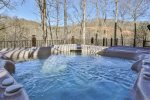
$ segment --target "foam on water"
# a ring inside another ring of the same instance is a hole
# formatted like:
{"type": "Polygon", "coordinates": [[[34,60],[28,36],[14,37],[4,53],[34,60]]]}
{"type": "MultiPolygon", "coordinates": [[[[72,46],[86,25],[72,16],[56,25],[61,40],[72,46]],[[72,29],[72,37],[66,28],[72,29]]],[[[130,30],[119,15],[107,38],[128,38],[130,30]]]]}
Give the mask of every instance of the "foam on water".
{"type": "Polygon", "coordinates": [[[63,56],[52,56],[50,57],[44,61],[42,68],[42,72],[45,73],[53,73],[54,71],[54,73],[65,70],[67,67],[67,63],[69,60],[67,57],[63,56]],[[63,61],[62,59],[63,57],[63,61]]]}

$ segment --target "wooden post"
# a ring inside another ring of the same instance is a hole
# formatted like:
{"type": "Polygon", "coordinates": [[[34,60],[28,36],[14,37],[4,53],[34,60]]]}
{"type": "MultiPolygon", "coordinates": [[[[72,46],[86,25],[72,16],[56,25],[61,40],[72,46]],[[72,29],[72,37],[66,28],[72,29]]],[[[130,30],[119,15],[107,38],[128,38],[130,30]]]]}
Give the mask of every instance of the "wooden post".
{"type": "Polygon", "coordinates": [[[5,43],[7,43],[6,47],[8,48],[9,46],[8,45],[8,41],[5,43]]]}
{"type": "Polygon", "coordinates": [[[96,34],[95,37],[95,45],[98,45],[98,34],[96,34]]]}
{"type": "Polygon", "coordinates": [[[29,43],[28,42],[31,42],[28,40],[27,39],[27,47],[29,47],[29,43]]]}
{"type": "Polygon", "coordinates": [[[134,40],[133,47],[136,47],[136,43],[137,33],[137,27],[135,19],[134,22],[134,28],[135,26],[134,31],[134,40]]]}
{"type": "Polygon", "coordinates": [[[147,46],[146,45],[146,41],[147,40],[143,39],[143,47],[147,46]]]}
{"type": "Polygon", "coordinates": [[[106,47],[107,45],[107,37],[106,39],[106,47]]]}
{"type": "Polygon", "coordinates": [[[16,46],[16,42],[14,40],[14,49],[16,46]]]}
{"type": "Polygon", "coordinates": [[[118,16],[118,0],[115,0],[116,7],[115,14],[115,21],[114,34],[114,45],[117,45],[117,28],[118,16]]]}
{"type": "MultiPolygon", "coordinates": [[[[36,47],[36,39],[35,35],[32,35],[32,47],[36,47]]],[[[45,42],[46,44],[46,41],[45,42]]]]}
{"type": "Polygon", "coordinates": [[[65,44],[68,36],[67,21],[67,0],[64,0],[64,42],[65,44]]]}
{"type": "Polygon", "coordinates": [[[121,35],[121,39],[122,47],[124,45],[124,41],[122,33],[121,35]]]}
{"type": "Polygon", "coordinates": [[[113,46],[113,39],[111,37],[110,46],[113,46]]]}
{"type": "Polygon", "coordinates": [[[119,45],[118,44],[118,38],[116,38],[116,45],[115,46],[119,45]]]}
{"type": "Polygon", "coordinates": [[[86,35],[85,33],[86,33],[85,27],[86,17],[86,0],[82,0],[82,5],[83,15],[82,24],[82,28],[83,40],[83,44],[86,44],[86,37],[85,39],[86,35]]]}
{"type": "Polygon", "coordinates": [[[105,46],[105,38],[103,38],[103,46],[105,46]]]}

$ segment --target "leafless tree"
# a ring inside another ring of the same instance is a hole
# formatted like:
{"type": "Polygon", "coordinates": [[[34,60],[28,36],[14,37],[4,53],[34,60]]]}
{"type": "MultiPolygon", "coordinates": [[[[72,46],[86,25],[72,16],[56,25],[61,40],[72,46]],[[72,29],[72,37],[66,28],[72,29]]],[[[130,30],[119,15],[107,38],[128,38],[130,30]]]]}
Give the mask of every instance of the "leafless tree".
{"type": "Polygon", "coordinates": [[[59,17],[60,13],[60,0],[55,0],[55,4],[54,8],[55,6],[56,16],[56,33],[55,31],[56,35],[56,39],[58,39],[58,35],[59,27],[60,17],[59,19],[60,15],[59,17]]]}
{"type": "MultiPolygon", "coordinates": [[[[76,24],[80,27],[79,36],[80,42],[82,39],[82,20],[81,22],[82,18],[82,10],[81,12],[82,7],[82,3],[80,3],[80,6],[78,6],[74,4],[72,4],[73,12],[72,17],[74,18],[71,18],[72,23],[74,24],[76,24]],[[80,8],[81,8],[81,9],[80,10],[80,8]]],[[[75,26],[76,26],[77,25],[75,25],[75,26]]]]}
{"type": "Polygon", "coordinates": [[[115,20],[114,33],[114,45],[117,45],[117,30],[118,18],[118,0],[115,0],[115,20]]]}
{"type": "Polygon", "coordinates": [[[103,27],[105,29],[102,29],[103,31],[103,35],[104,33],[105,37],[107,37],[106,28],[105,27],[107,26],[107,20],[108,8],[108,4],[109,0],[99,0],[100,4],[100,9],[102,16],[103,21],[100,23],[99,21],[99,26],[102,28],[103,27]]]}
{"type": "Polygon", "coordinates": [[[46,8],[47,4],[46,0],[36,0],[36,2],[38,6],[40,11],[41,21],[42,29],[43,35],[43,39],[45,43],[45,46],[47,46],[47,6],[46,8]]]}
{"type": "Polygon", "coordinates": [[[82,0],[82,14],[83,14],[82,18],[83,16],[82,21],[82,28],[83,40],[83,44],[86,44],[86,29],[85,31],[86,25],[85,27],[86,19],[86,0],[82,0]]]}
{"type": "Polygon", "coordinates": [[[53,35],[51,23],[51,15],[52,5],[52,1],[50,0],[48,0],[47,10],[47,14],[48,26],[50,34],[50,37],[53,45],[53,35]]]}
{"type": "Polygon", "coordinates": [[[135,47],[136,46],[137,32],[137,19],[138,19],[144,15],[148,10],[150,2],[149,0],[127,0],[126,2],[126,6],[128,7],[129,16],[130,15],[134,22],[134,41],[133,46],[135,47]]]}
{"type": "Polygon", "coordinates": [[[140,23],[140,24],[137,28],[137,39],[136,43],[137,41],[136,45],[138,46],[142,46],[143,43],[143,48],[146,44],[146,42],[149,36],[148,33],[149,35],[149,29],[148,31],[147,25],[149,25],[149,23],[147,22],[143,22],[145,23],[140,23]],[[142,43],[142,41],[143,41],[143,42],[142,43]]]}
{"type": "Polygon", "coordinates": [[[98,27],[100,26],[100,3],[99,5],[100,0],[93,0],[95,1],[91,0],[91,3],[93,3],[96,9],[96,17],[95,15],[96,19],[96,23],[94,24],[96,24],[96,28],[95,33],[99,32],[98,31],[98,27]]]}
{"type": "Polygon", "coordinates": [[[10,5],[10,0],[0,0],[0,9],[4,9],[2,8],[7,7],[10,5]]]}
{"type": "Polygon", "coordinates": [[[124,1],[120,0],[119,0],[118,5],[118,10],[119,8],[118,15],[119,19],[120,17],[120,22],[119,20],[120,25],[118,24],[117,26],[121,33],[120,36],[121,34],[120,38],[121,36],[122,45],[124,45],[124,39],[125,37],[123,33],[123,30],[125,30],[125,25],[124,24],[127,14],[127,7],[125,5],[126,1],[122,0],[124,1]]]}
{"type": "Polygon", "coordinates": [[[64,0],[64,37],[66,43],[68,33],[67,22],[67,0],[64,0]]]}

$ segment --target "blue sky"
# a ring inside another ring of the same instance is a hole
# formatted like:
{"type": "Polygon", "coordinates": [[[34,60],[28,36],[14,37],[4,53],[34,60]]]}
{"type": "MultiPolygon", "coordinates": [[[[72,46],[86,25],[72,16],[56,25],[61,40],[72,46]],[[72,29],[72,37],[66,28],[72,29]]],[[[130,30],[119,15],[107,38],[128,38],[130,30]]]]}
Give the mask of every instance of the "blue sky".
{"type": "Polygon", "coordinates": [[[21,3],[17,4],[18,5],[14,8],[16,9],[6,10],[5,8],[5,12],[2,12],[5,14],[12,17],[14,16],[18,16],[19,18],[23,18],[29,20],[33,20],[38,22],[39,20],[39,16],[37,16],[38,12],[39,11],[35,9],[37,9],[36,6],[35,0],[26,0],[26,2],[22,5],[19,4],[21,3]]]}
{"type": "MultiPolygon", "coordinates": [[[[38,14],[39,14],[36,6],[35,0],[26,0],[26,1],[23,5],[17,4],[16,3],[17,7],[16,5],[15,9],[8,10],[4,9],[1,11],[0,12],[1,13],[2,13],[9,16],[13,17],[14,16],[18,16],[19,18],[23,18],[28,20],[32,20],[35,21],[40,22],[40,18],[38,14]]],[[[91,19],[95,17],[96,13],[95,8],[96,7],[91,6],[87,7],[87,13],[90,13],[90,17],[91,19]]],[[[68,12],[74,21],[78,21],[74,18],[74,13],[75,15],[74,10],[72,9],[68,9],[68,12]]],[[[70,2],[74,2],[75,5],[80,5],[79,4],[79,0],[67,0],[70,2]]],[[[63,24],[63,12],[61,15],[61,20],[60,24],[63,24]]],[[[145,17],[140,19],[141,20],[149,20],[149,19],[146,15],[146,19],[145,17]]],[[[113,18],[112,15],[113,14],[106,16],[109,18],[113,18]]],[[[79,16],[77,17],[81,16],[81,12],[80,11],[80,15],[78,15],[77,14],[76,12],[76,15],[79,16]]],[[[52,11],[52,15],[56,14],[56,13],[52,11]]],[[[15,1],[19,1],[17,0],[12,0],[15,1]]],[[[69,5],[67,6],[71,6],[73,5],[69,5]]],[[[78,7],[78,9],[80,9],[79,6],[78,7]]],[[[87,4],[90,5],[92,4],[87,4]]],[[[67,7],[70,8],[72,7],[67,7]]],[[[112,11],[111,12],[112,14],[112,11]]]]}

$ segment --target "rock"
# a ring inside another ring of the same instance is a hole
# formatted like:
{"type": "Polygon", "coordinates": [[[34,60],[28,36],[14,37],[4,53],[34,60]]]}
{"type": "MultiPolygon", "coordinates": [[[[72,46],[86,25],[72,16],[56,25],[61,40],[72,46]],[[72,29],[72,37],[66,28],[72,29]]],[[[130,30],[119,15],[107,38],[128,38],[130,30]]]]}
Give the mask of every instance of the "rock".
{"type": "Polygon", "coordinates": [[[6,88],[5,92],[8,93],[13,93],[18,92],[21,88],[22,90],[23,86],[19,84],[15,84],[17,85],[12,85],[6,88]]]}
{"type": "Polygon", "coordinates": [[[2,81],[2,86],[9,86],[13,84],[14,83],[14,79],[12,78],[8,78],[2,81]]]}
{"type": "Polygon", "coordinates": [[[142,60],[140,60],[136,61],[132,66],[131,69],[137,72],[140,72],[142,68],[142,60]]]}
{"type": "Polygon", "coordinates": [[[11,60],[6,60],[4,66],[4,67],[10,74],[15,73],[15,66],[14,62],[10,61],[11,60]]]}
{"type": "Polygon", "coordinates": [[[11,59],[2,54],[0,54],[0,59],[9,60],[11,59]]]}
{"type": "Polygon", "coordinates": [[[46,58],[48,58],[51,54],[51,47],[40,47],[38,51],[37,58],[41,59],[46,58]]]}
{"type": "Polygon", "coordinates": [[[0,79],[5,77],[8,73],[5,69],[0,68],[0,79]]]}
{"type": "Polygon", "coordinates": [[[144,79],[149,80],[150,80],[150,73],[149,72],[145,72],[143,73],[144,77],[143,75],[144,79]]]}
{"type": "Polygon", "coordinates": [[[143,61],[143,65],[145,65],[150,66],[150,59],[144,59],[143,61]]]}

